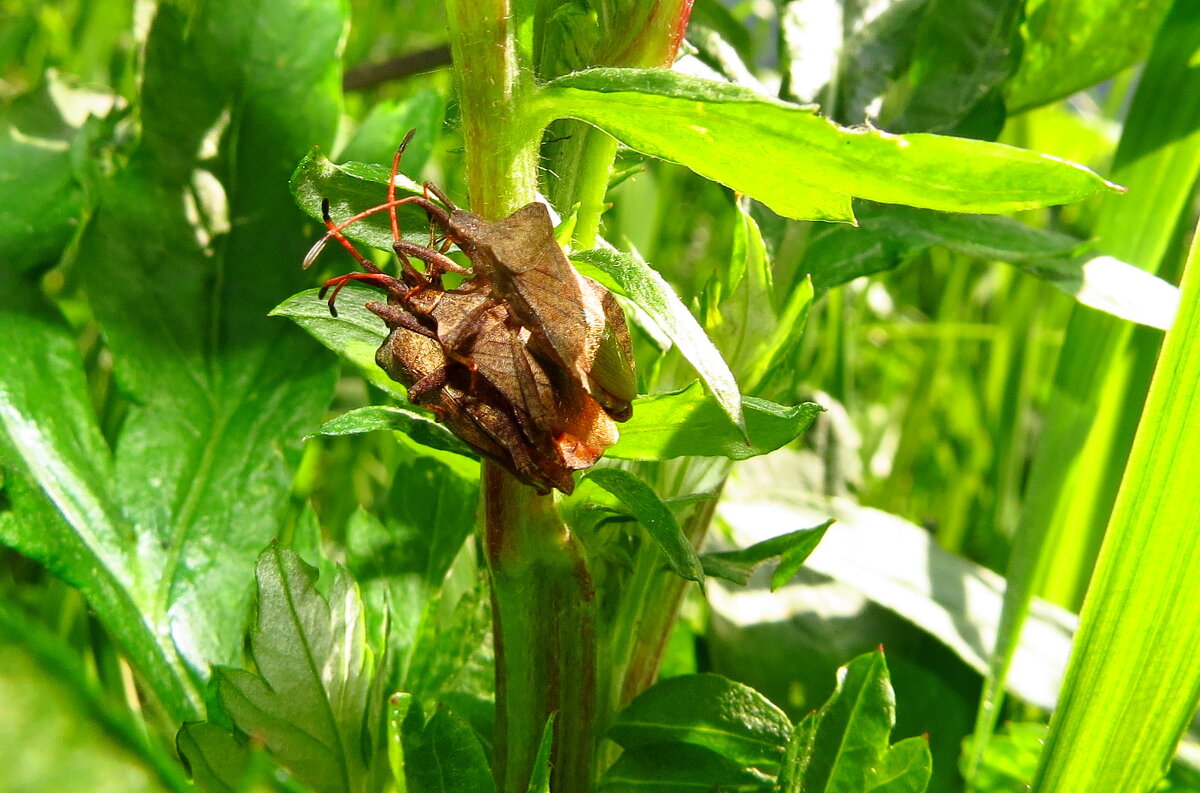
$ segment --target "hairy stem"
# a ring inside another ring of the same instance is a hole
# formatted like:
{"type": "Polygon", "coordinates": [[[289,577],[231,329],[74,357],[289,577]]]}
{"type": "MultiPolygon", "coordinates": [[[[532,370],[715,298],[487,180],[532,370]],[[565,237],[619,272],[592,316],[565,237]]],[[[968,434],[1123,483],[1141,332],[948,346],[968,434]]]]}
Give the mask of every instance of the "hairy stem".
{"type": "Polygon", "coordinates": [[[522,21],[508,0],[488,0],[481,2],[466,0],[448,0],[447,7],[455,81],[460,101],[468,186],[472,211],[494,221],[536,199],[540,128],[525,110],[526,100],[535,89],[532,72],[521,56],[516,31],[522,21]]]}
{"type": "MultiPolygon", "coordinates": [[[[500,793],[525,793],[547,719],[556,712],[551,789],[557,793],[591,790],[596,739],[594,719],[596,691],[595,596],[583,549],[558,516],[552,496],[540,496],[498,466],[484,462],[482,484],[482,538],[492,583],[493,631],[496,656],[496,713],[494,772],[500,793]]],[[[497,220],[536,198],[537,170],[541,127],[526,110],[526,101],[535,88],[528,60],[529,45],[518,37],[518,31],[531,31],[528,2],[451,0],[447,3],[454,68],[460,102],[471,209],[486,218],[497,220]]]]}

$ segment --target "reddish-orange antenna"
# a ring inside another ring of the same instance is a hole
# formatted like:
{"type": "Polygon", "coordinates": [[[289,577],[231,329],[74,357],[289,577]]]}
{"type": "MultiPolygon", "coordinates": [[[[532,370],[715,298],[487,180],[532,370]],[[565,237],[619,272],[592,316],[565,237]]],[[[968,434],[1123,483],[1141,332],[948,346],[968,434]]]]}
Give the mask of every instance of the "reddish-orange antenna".
{"type": "Polygon", "coordinates": [[[356,214],[342,222],[330,227],[324,236],[314,244],[304,258],[303,267],[308,268],[313,264],[329,240],[348,227],[376,213],[387,210],[392,210],[396,207],[407,204],[417,204],[428,212],[441,223],[448,223],[448,214],[441,206],[421,196],[409,196],[372,207],[356,214]]]}

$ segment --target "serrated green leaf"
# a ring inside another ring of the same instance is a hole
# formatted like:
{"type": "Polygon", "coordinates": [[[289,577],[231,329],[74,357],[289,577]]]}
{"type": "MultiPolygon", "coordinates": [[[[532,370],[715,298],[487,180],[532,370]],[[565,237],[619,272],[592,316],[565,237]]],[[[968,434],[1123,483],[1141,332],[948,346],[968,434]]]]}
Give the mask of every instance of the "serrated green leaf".
{"type": "Polygon", "coordinates": [[[635,747],[624,752],[604,775],[598,790],[604,793],[709,793],[713,790],[750,793],[769,790],[771,778],[761,772],[702,747],[683,743],[670,743],[635,747]]]}
{"type": "Polygon", "coordinates": [[[823,538],[826,530],[835,522],[831,519],[820,525],[787,533],[755,544],[747,548],[734,551],[707,553],[700,557],[706,574],[742,585],[747,583],[751,574],[757,566],[774,557],[780,557],[780,563],[772,576],[771,589],[776,590],[791,579],[823,538]]]}
{"type": "Polygon", "coordinates": [[[365,631],[357,589],[345,572],[340,571],[331,588],[328,602],[316,590],[316,572],[291,551],[273,546],[263,553],[258,566],[258,614],[249,642],[258,674],[226,667],[216,670],[217,691],[222,704],[238,729],[260,740],[276,760],[317,792],[361,790],[370,771],[367,764],[376,747],[368,745],[365,718],[374,667],[373,656],[365,640],[365,631]]]}
{"type": "Polygon", "coordinates": [[[852,220],[850,197],[950,211],[996,213],[1075,201],[1111,186],[1087,169],[1056,158],[998,144],[924,134],[897,136],[873,129],[843,129],[806,108],[774,100],[741,87],[692,78],[669,71],[601,68],[578,72],[549,82],[535,97],[532,110],[547,122],[560,116],[580,119],[603,129],[634,149],[685,165],[701,175],[754,197],[783,216],[816,220],[852,220]]]}
{"type": "Polygon", "coordinates": [[[789,746],[789,770],[779,788],[784,793],[802,790],[817,793],[857,793],[861,791],[887,791],[918,793],[925,790],[931,774],[931,762],[928,746],[922,738],[910,739],[889,747],[888,741],[895,722],[894,699],[882,651],[859,656],[840,670],[836,691],[820,710],[796,731],[794,749],[789,746]]]}
{"type": "Polygon", "coordinates": [[[317,431],[317,435],[335,436],[362,433],[379,430],[389,430],[403,433],[424,445],[478,460],[478,455],[442,425],[427,415],[405,408],[389,406],[368,406],[349,411],[323,424],[317,431]]]}
{"type": "Polygon", "coordinates": [[[749,444],[713,397],[706,395],[698,382],[676,392],[635,399],[633,417],[620,428],[621,438],[605,455],[615,459],[644,460],[667,459],[684,456],[724,457],[740,460],[767,453],[787,444],[804,432],[823,408],[810,402],[790,408],[752,397],[744,397],[743,404],[749,438],[749,444]]]}
{"type": "Polygon", "coordinates": [[[735,425],[744,428],[745,421],[740,391],[728,364],[668,283],[637,254],[605,249],[596,249],[571,255],[595,266],[613,278],[622,292],[635,301],[656,323],[694,367],[735,425]]]}
{"type": "Polygon", "coordinates": [[[650,486],[629,471],[610,468],[602,468],[589,471],[584,477],[618,498],[645,529],[664,554],[672,571],[683,578],[704,584],[704,572],[694,547],[684,534],[670,509],[666,506],[650,486]]]}
{"type": "Polygon", "coordinates": [[[791,732],[791,725],[783,712],[752,688],[715,674],[699,674],[676,677],[660,681],[638,697],[617,717],[608,736],[627,750],[671,743],[687,744],[703,748],[745,767],[754,767],[772,775],[778,768],[791,732]]]}
{"type": "Polygon", "coordinates": [[[406,766],[411,793],[493,793],[495,789],[492,773],[482,748],[470,727],[444,707],[439,707],[430,718],[412,749],[406,752],[407,760],[406,766]]]}

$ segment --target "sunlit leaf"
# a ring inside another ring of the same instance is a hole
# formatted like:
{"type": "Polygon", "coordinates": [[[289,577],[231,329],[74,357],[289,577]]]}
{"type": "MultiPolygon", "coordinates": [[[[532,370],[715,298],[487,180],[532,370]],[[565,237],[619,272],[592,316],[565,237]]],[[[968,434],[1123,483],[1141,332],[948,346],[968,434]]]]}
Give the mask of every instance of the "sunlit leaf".
{"type": "MultiPolygon", "coordinates": [[[[870,600],[890,610],[939,639],[973,669],[982,673],[987,667],[989,649],[998,631],[1005,581],[1000,575],[940,548],[927,531],[896,516],[838,499],[807,504],[794,501],[794,494],[762,494],[762,500],[747,500],[744,487],[734,486],[717,513],[730,526],[735,542],[753,543],[815,524],[831,514],[836,520],[804,564],[808,569],[847,584],[870,600]]],[[[1026,635],[1017,652],[1008,686],[1022,700],[1052,710],[1077,621],[1071,613],[1040,600],[1035,602],[1026,635]]],[[[772,614],[800,613],[812,607],[800,586],[793,593],[786,587],[772,596],[772,614]]],[[[733,592],[729,602],[713,604],[722,613],[743,621],[755,619],[755,593],[733,592]]],[[[773,461],[763,457],[764,467],[791,464],[796,462],[787,457],[773,461]]]]}
{"type": "Polygon", "coordinates": [[[585,477],[617,497],[639,522],[663,552],[672,571],[683,578],[704,584],[704,572],[694,547],[684,534],[670,509],[666,506],[650,486],[629,471],[609,468],[591,470],[585,477]]]}
{"type": "Polygon", "coordinates": [[[610,276],[622,291],[650,316],[694,367],[735,425],[742,427],[745,421],[740,391],[732,373],[719,352],[668,283],[637,254],[604,249],[575,253],[573,257],[592,264],[610,276]]]}
{"type": "Polygon", "coordinates": [[[655,746],[666,743],[681,743],[700,747],[745,766],[752,766],[773,774],[782,760],[784,747],[791,732],[790,722],[780,710],[752,688],[715,674],[700,674],[672,678],[660,681],[636,699],[618,716],[608,735],[626,749],[655,746]]]}
{"type": "Polygon", "coordinates": [[[593,69],[552,80],[539,94],[532,109],[544,118],[572,117],[597,125],[634,149],[686,165],[699,174],[750,195],[784,216],[808,219],[851,221],[850,197],[950,211],[998,213],[1073,201],[1104,189],[1107,183],[1085,168],[1051,157],[993,143],[923,134],[896,136],[872,129],[843,129],[816,115],[812,109],[780,102],[737,86],[696,79],[663,70],[593,69]]]}
{"type": "Polygon", "coordinates": [[[1052,793],[1103,786],[1126,790],[1147,790],[1159,780],[1200,702],[1200,668],[1195,663],[1195,638],[1200,629],[1200,601],[1191,596],[1200,585],[1200,545],[1194,528],[1200,520],[1200,503],[1192,484],[1200,474],[1200,453],[1191,435],[1200,421],[1200,347],[1193,342],[1200,331],[1200,237],[1194,237],[1182,280],[1182,302],[1177,324],[1167,333],[1080,618],[1080,627],[1033,791],[1052,793]]]}
{"type": "Polygon", "coordinates": [[[257,673],[224,667],[216,675],[220,701],[238,729],[262,742],[275,759],[317,792],[359,790],[371,771],[368,763],[376,748],[369,745],[365,713],[374,670],[373,654],[367,646],[357,589],[343,570],[333,582],[328,601],[316,591],[316,571],[299,560],[293,552],[273,546],[262,554],[258,567],[258,613],[251,635],[251,650],[257,673]]]}
{"type": "Polygon", "coordinates": [[[811,528],[798,530],[756,543],[746,548],[734,551],[706,553],[700,558],[706,573],[736,583],[745,585],[753,571],[762,563],[777,556],[781,561],[772,576],[772,589],[777,589],[793,577],[824,536],[826,531],[833,523],[833,519],[811,528]]]}
{"type": "Polygon", "coordinates": [[[820,406],[810,403],[787,407],[752,397],[744,397],[743,405],[750,442],[746,441],[713,396],[707,396],[697,382],[677,392],[653,395],[635,400],[633,417],[620,427],[621,439],[605,453],[612,458],[638,460],[668,459],[683,456],[725,457],[740,460],[766,453],[789,443],[805,431],[822,411],[820,406]]]}

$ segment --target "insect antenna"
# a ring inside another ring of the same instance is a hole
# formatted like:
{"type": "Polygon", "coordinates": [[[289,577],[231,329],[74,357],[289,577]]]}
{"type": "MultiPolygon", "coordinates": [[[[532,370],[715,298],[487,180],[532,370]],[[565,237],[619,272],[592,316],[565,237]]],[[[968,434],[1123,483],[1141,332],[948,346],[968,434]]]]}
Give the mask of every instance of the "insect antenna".
{"type": "Polygon", "coordinates": [[[379,267],[359,253],[351,241],[346,238],[332,220],[329,209],[329,199],[322,199],[322,213],[324,222],[329,229],[329,233],[346,249],[355,260],[366,272],[378,274],[382,272],[379,267]]]}
{"type": "MultiPolygon", "coordinates": [[[[439,224],[448,222],[448,215],[442,207],[430,200],[422,196],[410,196],[393,200],[364,210],[329,228],[325,235],[312,246],[303,261],[303,267],[307,268],[311,266],[322,251],[329,240],[348,227],[370,216],[382,211],[394,211],[396,207],[408,204],[415,204],[426,210],[439,224]]],[[[324,208],[327,200],[322,202],[324,208]]]]}

